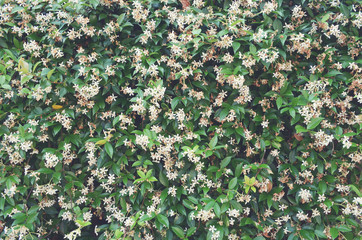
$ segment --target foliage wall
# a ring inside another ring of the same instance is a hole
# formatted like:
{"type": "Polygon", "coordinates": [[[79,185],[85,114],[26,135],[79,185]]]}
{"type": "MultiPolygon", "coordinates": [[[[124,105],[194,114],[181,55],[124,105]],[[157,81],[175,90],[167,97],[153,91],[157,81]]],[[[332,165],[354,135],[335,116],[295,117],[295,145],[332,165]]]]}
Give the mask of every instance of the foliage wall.
{"type": "Polygon", "coordinates": [[[361,185],[362,71],[361,48],[362,4],[356,0],[303,0],[285,1],[279,0],[191,1],[161,0],[157,1],[89,0],[0,0],[0,238],[5,239],[303,239],[357,239],[361,236],[362,196],[360,190],[361,185]]]}

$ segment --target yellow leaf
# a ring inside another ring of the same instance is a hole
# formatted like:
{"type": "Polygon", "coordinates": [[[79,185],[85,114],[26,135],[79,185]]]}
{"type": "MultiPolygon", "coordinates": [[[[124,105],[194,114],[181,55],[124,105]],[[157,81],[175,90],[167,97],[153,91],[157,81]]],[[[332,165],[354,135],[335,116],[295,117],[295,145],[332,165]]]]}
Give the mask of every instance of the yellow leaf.
{"type": "Polygon", "coordinates": [[[104,140],[100,140],[96,142],[96,145],[103,145],[108,142],[106,141],[108,140],[102,139],[104,140]]]}
{"type": "Polygon", "coordinates": [[[64,106],[60,105],[53,104],[52,107],[54,110],[58,110],[64,108],[62,107],[64,106]]]}
{"type": "Polygon", "coordinates": [[[24,73],[29,73],[29,64],[26,62],[25,62],[23,58],[21,58],[18,63],[18,69],[24,73]]]}
{"type": "Polygon", "coordinates": [[[113,135],[111,134],[107,136],[106,139],[108,142],[112,136],[113,138],[113,135]]]}
{"type": "Polygon", "coordinates": [[[255,177],[252,177],[249,182],[250,184],[249,185],[253,186],[256,180],[255,177]]]}
{"type": "Polygon", "coordinates": [[[245,184],[250,185],[249,182],[250,184],[250,178],[247,176],[245,176],[244,179],[245,184]]]}

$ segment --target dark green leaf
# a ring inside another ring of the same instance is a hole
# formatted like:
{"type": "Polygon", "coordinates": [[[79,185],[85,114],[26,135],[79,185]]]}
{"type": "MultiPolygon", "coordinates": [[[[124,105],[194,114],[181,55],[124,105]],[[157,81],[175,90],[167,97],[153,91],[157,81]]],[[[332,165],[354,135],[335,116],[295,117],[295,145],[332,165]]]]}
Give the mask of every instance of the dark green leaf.
{"type": "Polygon", "coordinates": [[[112,145],[108,142],[106,142],[105,145],[105,149],[110,158],[114,157],[113,156],[113,149],[112,145]]]}
{"type": "Polygon", "coordinates": [[[324,118],[323,117],[319,117],[317,118],[312,118],[310,123],[307,125],[307,129],[309,130],[313,129],[319,125],[320,123],[324,118]]]}
{"type": "Polygon", "coordinates": [[[172,226],[172,230],[178,237],[183,238],[185,237],[184,232],[182,228],[178,226],[172,226]]]}
{"type": "Polygon", "coordinates": [[[276,101],[277,107],[279,110],[281,106],[282,106],[283,100],[281,97],[280,97],[278,97],[276,101]]]}
{"type": "Polygon", "coordinates": [[[157,214],[159,215],[156,215],[157,220],[162,224],[168,228],[169,228],[169,221],[167,217],[161,214],[157,214]]]}
{"type": "Polygon", "coordinates": [[[314,240],[315,238],[314,232],[307,230],[302,229],[300,232],[301,236],[307,240],[314,240]]]}
{"type": "Polygon", "coordinates": [[[190,227],[187,231],[187,235],[185,236],[190,237],[192,235],[194,234],[192,233],[195,233],[197,228],[195,227],[190,227]]]}

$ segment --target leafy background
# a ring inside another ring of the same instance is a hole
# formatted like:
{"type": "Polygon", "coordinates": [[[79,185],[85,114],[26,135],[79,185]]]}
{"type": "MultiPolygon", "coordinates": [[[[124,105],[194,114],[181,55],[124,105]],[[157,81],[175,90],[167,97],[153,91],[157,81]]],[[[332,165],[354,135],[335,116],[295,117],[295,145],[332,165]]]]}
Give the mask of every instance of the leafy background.
{"type": "Polygon", "coordinates": [[[1,0],[0,11],[0,140],[0,238],[9,239],[186,239],[357,239],[361,236],[361,119],[362,88],[360,48],[361,4],[357,1],[199,1],[48,0],[1,0]]]}

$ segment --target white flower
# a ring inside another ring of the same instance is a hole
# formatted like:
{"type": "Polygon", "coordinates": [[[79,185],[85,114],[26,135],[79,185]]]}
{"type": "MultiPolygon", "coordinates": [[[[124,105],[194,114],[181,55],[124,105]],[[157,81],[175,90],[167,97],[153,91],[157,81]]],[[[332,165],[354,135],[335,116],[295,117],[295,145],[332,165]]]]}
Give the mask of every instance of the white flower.
{"type": "Polygon", "coordinates": [[[267,121],[263,121],[261,124],[263,128],[267,128],[269,124],[269,120],[265,120],[267,121]]]}
{"type": "Polygon", "coordinates": [[[301,221],[306,220],[308,219],[308,215],[303,213],[302,211],[298,211],[297,216],[296,214],[297,218],[301,221]]]}
{"type": "Polygon", "coordinates": [[[299,192],[299,196],[301,197],[303,203],[305,202],[309,202],[311,200],[312,196],[309,190],[303,189],[299,192]]]}
{"type": "Polygon", "coordinates": [[[326,198],[324,195],[324,194],[320,195],[318,197],[318,202],[323,202],[326,198]]]}
{"type": "Polygon", "coordinates": [[[275,149],[271,151],[271,155],[274,157],[277,157],[279,155],[279,151],[276,149],[275,149]]]}
{"type": "Polygon", "coordinates": [[[343,148],[349,149],[350,148],[352,144],[349,140],[349,137],[348,136],[344,136],[342,140],[343,148]]]}
{"type": "Polygon", "coordinates": [[[353,203],[357,204],[362,205],[362,197],[354,197],[353,202],[353,203]]]}
{"type": "Polygon", "coordinates": [[[209,227],[209,231],[214,232],[216,231],[216,229],[214,225],[212,225],[209,227]]]}
{"type": "Polygon", "coordinates": [[[136,135],[136,144],[141,145],[143,149],[145,149],[149,142],[148,136],[144,135],[136,135]]]}
{"type": "Polygon", "coordinates": [[[55,167],[59,161],[58,157],[55,155],[48,152],[46,153],[45,154],[45,167],[50,168],[55,167]]]}
{"type": "Polygon", "coordinates": [[[175,186],[173,186],[169,188],[168,193],[169,194],[173,197],[177,196],[176,195],[176,190],[177,190],[175,186]]]}

